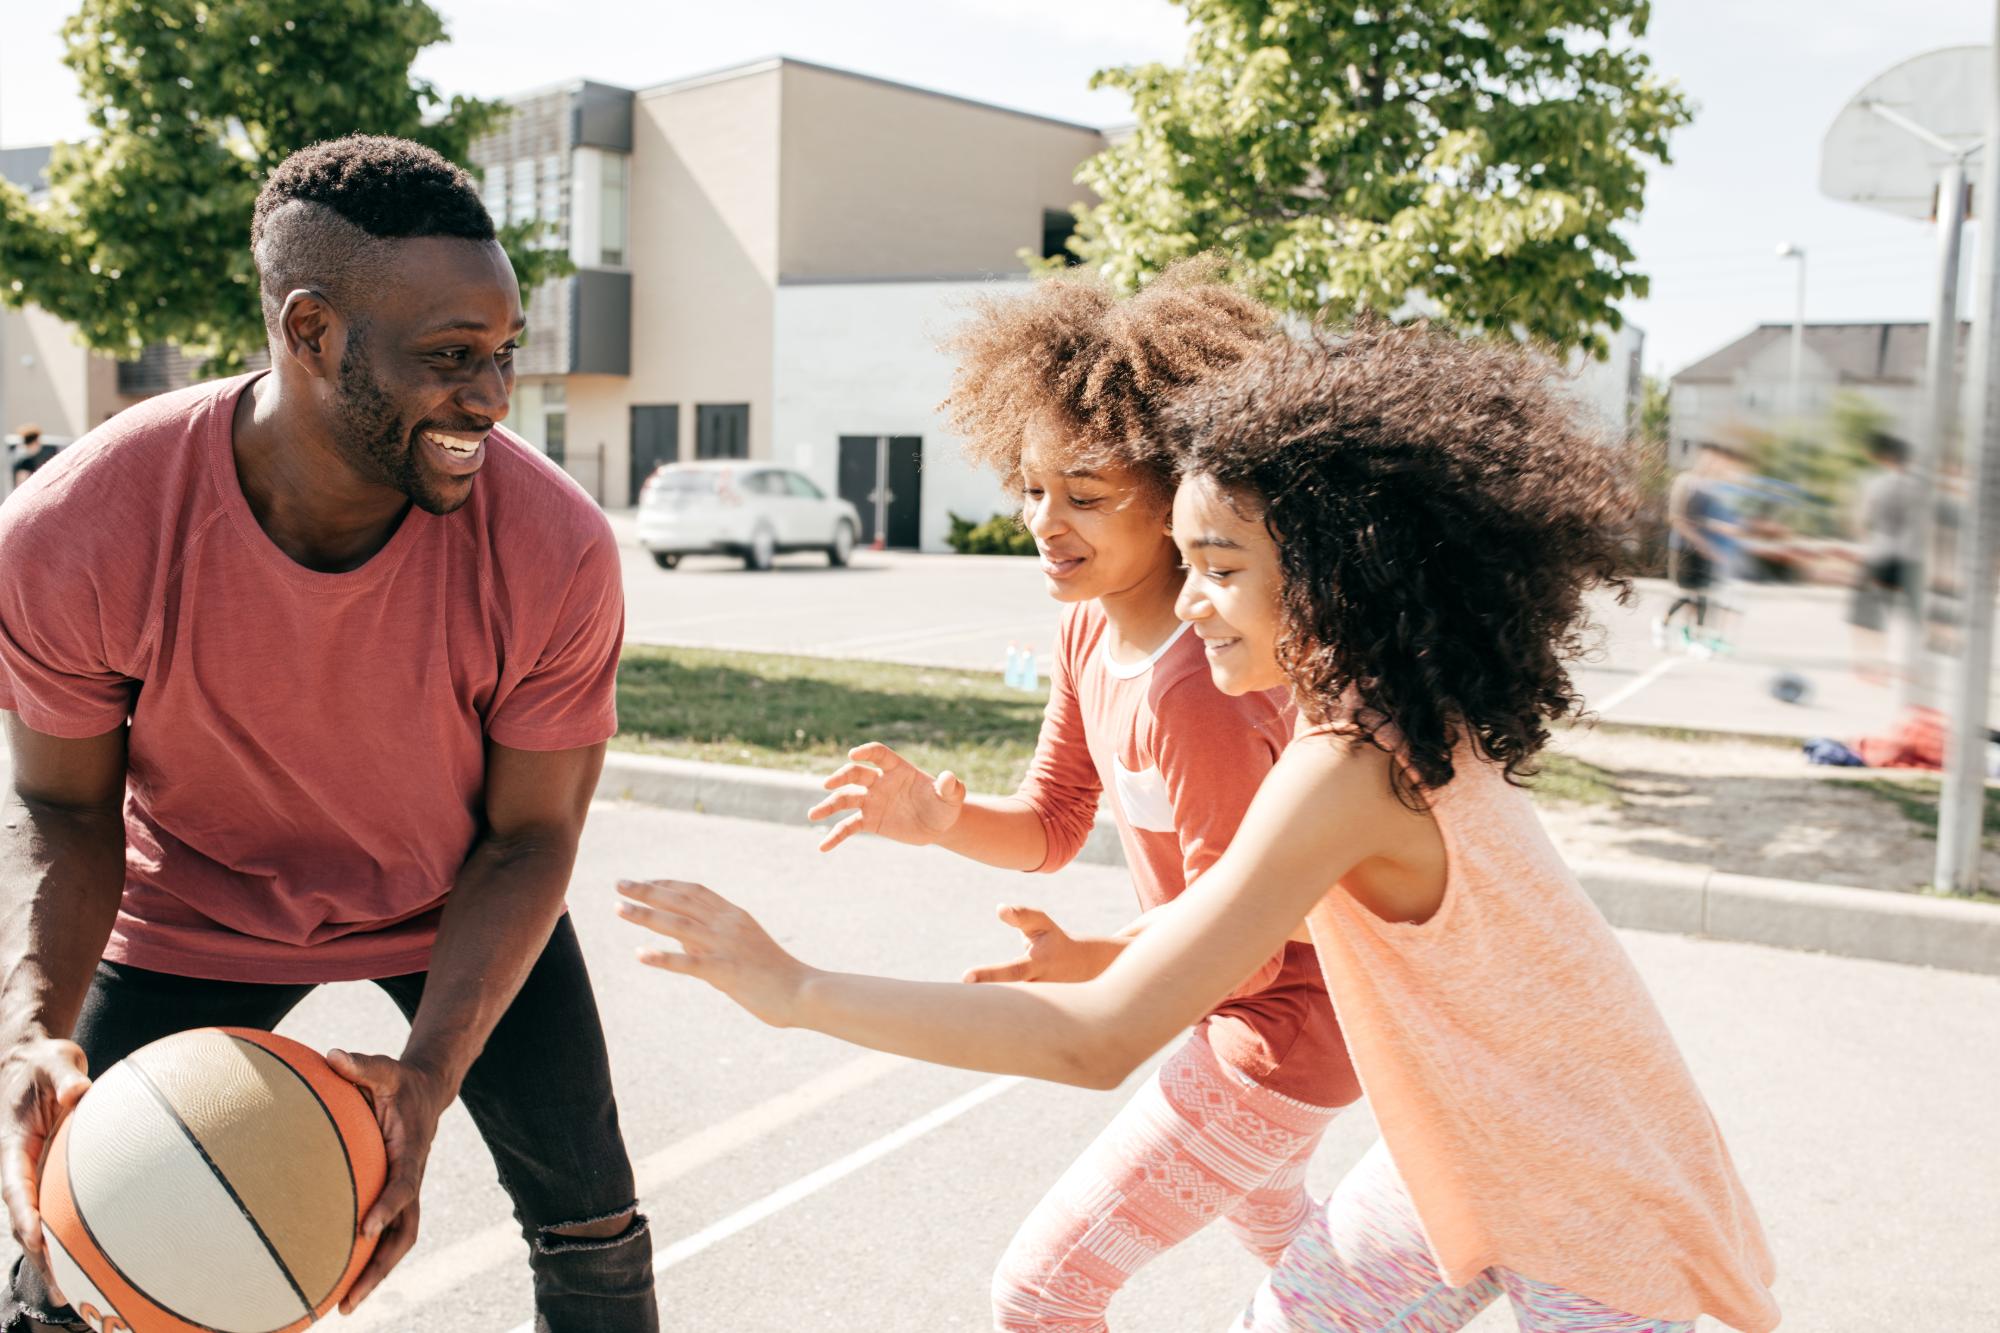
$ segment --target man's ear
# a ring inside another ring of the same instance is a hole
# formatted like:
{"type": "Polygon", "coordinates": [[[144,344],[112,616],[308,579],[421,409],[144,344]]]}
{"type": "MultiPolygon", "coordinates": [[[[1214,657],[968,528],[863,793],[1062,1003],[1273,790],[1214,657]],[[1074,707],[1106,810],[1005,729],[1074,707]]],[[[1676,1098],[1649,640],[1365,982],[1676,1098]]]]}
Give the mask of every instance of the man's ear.
{"type": "Polygon", "coordinates": [[[330,381],[336,380],[346,341],[347,323],[317,290],[300,287],[287,294],[280,316],[278,328],[285,352],[312,376],[330,381]]]}

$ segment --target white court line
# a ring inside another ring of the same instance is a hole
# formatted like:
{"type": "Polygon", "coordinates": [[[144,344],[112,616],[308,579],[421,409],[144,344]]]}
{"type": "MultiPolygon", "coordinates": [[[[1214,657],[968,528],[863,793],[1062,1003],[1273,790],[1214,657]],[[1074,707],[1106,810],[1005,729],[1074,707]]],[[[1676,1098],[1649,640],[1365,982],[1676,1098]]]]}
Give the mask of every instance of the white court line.
{"type": "MultiPolygon", "coordinates": [[[[653,1269],[657,1276],[927,1134],[1025,1081],[1018,1077],[996,1077],[869,1144],[785,1186],[709,1226],[670,1245],[655,1258],[653,1269]]],[[[533,1320],[519,1325],[509,1333],[533,1333],[533,1320]]]]}
{"type": "Polygon", "coordinates": [[[1593,706],[1590,710],[1600,715],[1605,715],[1624,703],[1689,659],[1678,657],[1669,657],[1663,659],[1638,677],[1615,692],[1607,699],[1593,706]]]}
{"type": "MultiPolygon", "coordinates": [[[[869,1051],[776,1096],[653,1153],[635,1163],[636,1190],[641,1198],[656,1194],[669,1183],[715,1161],[912,1062],[902,1057],[869,1051]]],[[[525,1246],[518,1227],[504,1222],[458,1240],[413,1265],[406,1263],[393,1272],[355,1315],[341,1323],[342,1333],[363,1333],[376,1328],[404,1325],[419,1307],[488,1270],[525,1259],[525,1246]]]]}

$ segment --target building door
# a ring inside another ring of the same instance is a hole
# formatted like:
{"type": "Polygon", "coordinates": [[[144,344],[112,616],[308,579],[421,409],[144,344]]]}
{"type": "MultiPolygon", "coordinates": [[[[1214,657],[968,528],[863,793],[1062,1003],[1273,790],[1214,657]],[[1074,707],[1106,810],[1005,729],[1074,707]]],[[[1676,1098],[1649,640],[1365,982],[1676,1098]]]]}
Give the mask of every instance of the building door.
{"type": "Polygon", "coordinates": [[[678,455],[678,405],[635,405],[631,409],[630,501],[636,505],[642,484],[660,464],[676,461],[678,455]]]}
{"type": "Polygon", "coordinates": [[[841,498],[853,504],[861,515],[861,543],[874,546],[879,541],[890,548],[917,549],[921,542],[921,437],[841,436],[839,441],[838,486],[841,498]]]}
{"type": "Polygon", "coordinates": [[[701,459],[740,459],[749,457],[748,430],[748,404],[697,405],[696,458],[701,459]]]}

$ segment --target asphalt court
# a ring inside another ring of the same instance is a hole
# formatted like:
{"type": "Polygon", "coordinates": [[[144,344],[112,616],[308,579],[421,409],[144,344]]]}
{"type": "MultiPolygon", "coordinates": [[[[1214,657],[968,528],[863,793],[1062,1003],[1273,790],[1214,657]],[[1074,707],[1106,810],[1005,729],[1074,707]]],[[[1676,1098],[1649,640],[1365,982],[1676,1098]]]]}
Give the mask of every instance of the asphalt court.
{"type": "MultiPolygon", "coordinates": [[[[668,874],[707,881],[757,912],[779,940],[816,964],[926,979],[953,978],[967,965],[1008,956],[1012,939],[990,916],[999,901],[1034,902],[1079,930],[1112,929],[1130,915],[1130,888],[1115,868],[1074,866],[1054,877],[1025,877],[867,839],[824,857],[807,831],[605,802],[594,810],[569,902],[591,966],[613,1058],[624,1127],[654,1230],[664,1328],[689,1333],[914,1333],[986,1327],[987,1280],[1016,1225],[1133,1091],[1107,1094],[935,1068],[862,1051],[813,1033],[768,1030],[701,985],[632,963],[633,929],[610,915],[611,883],[622,874],[668,874]]],[[[2000,1313],[1984,1273],[2000,1240],[2000,1172],[1990,1155],[1990,1107],[2000,1101],[2000,1070],[1975,1056],[2000,1040],[2000,980],[1622,931],[1705,1089],[1779,1251],[1788,1328],[1990,1329],[2000,1313]]],[[[420,1244],[348,1329],[512,1333],[530,1316],[527,1255],[470,1121],[455,1107],[445,1118],[428,1171],[420,1244]]],[[[1140,1274],[1111,1310],[1120,1333],[1225,1330],[1256,1284],[1259,1268],[1213,1228],[1140,1274]]],[[[396,1051],[404,1029],[385,997],[362,984],[319,990],[283,1029],[313,1045],[396,1051]]],[[[1312,1188],[1324,1194],[1374,1138],[1365,1107],[1337,1120],[1314,1166],[1312,1188]]],[[[1470,1328],[1485,1333],[1513,1327],[1505,1310],[1489,1310],[1470,1328]]]]}

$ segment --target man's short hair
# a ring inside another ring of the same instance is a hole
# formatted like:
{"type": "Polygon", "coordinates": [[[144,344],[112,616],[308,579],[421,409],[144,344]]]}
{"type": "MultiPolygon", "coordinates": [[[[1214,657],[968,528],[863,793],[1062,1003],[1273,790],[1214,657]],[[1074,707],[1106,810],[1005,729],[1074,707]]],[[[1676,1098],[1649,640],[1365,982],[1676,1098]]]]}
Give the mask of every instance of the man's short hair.
{"type": "Polygon", "coordinates": [[[34,424],[27,424],[20,427],[18,432],[23,446],[30,446],[38,444],[41,436],[41,428],[34,424]]]}
{"type": "Polygon", "coordinates": [[[287,295],[301,288],[318,291],[337,309],[354,319],[368,276],[384,262],[386,241],[423,237],[448,237],[483,243],[497,239],[493,223],[469,174],[430,148],[398,137],[356,135],[311,145],[287,157],[270,176],[256,200],[251,236],[267,329],[274,332],[287,295]]]}

